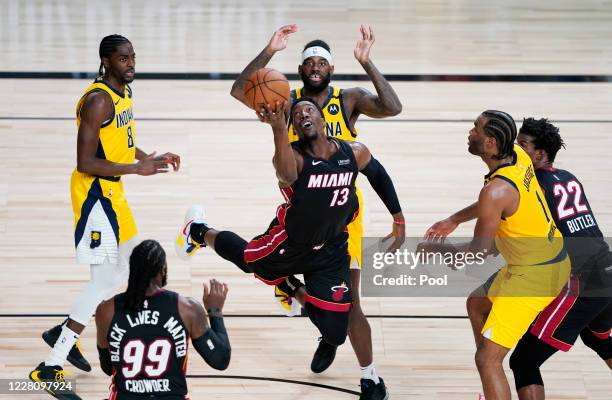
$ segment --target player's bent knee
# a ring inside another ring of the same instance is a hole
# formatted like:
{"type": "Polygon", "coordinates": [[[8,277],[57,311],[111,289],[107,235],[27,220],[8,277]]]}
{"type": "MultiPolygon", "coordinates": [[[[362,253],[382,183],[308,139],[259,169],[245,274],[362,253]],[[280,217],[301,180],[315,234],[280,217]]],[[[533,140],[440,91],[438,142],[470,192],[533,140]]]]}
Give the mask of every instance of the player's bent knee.
{"type": "Polygon", "coordinates": [[[612,339],[609,335],[604,339],[600,338],[593,333],[589,328],[586,328],[581,331],[580,335],[581,339],[585,345],[595,351],[602,360],[608,360],[612,358],[612,339]]]}
{"type": "Polygon", "coordinates": [[[540,366],[558,350],[556,349],[527,332],[520,340],[510,358],[509,363],[510,367],[513,372],[515,379],[515,385],[517,390],[530,385],[544,385],[540,370],[540,366]]]}

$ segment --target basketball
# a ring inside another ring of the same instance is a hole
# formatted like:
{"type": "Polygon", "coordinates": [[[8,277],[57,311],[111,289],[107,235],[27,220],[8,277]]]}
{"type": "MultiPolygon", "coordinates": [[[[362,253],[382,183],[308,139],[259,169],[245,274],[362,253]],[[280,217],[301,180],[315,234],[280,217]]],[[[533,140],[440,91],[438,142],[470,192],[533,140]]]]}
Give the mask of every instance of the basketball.
{"type": "Polygon", "coordinates": [[[287,79],[283,74],[276,70],[268,68],[261,68],[252,74],[248,79],[245,85],[244,92],[246,102],[249,107],[255,110],[261,108],[265,103],[270,104],[274,109],[276,101],[282,102],[290,99],[290,88],[287,79]]]}

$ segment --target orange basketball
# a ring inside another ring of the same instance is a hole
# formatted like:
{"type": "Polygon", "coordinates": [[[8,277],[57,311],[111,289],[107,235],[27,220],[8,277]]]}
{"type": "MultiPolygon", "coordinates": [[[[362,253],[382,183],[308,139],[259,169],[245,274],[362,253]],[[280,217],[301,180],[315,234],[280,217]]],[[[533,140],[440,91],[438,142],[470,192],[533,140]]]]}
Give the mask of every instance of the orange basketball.
{"type": "Polygon", "coordinates": [[[250,108],[257,110],[267,103],[274,109],[276,101],[282,102],[286,100],[289,101],[290,95],[290,88],[287,79],[283,74],[276,70],[268,68],[261,68],[252,74],[248,79],[244,88],[245,101],[250,108]]]}

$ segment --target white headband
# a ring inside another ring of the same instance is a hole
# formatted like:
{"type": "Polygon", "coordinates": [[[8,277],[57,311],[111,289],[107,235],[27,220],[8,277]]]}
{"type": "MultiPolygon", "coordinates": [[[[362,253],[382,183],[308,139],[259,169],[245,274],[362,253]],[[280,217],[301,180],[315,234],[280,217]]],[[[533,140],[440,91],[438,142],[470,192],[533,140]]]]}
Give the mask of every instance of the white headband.
{"type": "Polygon", "coordinates": [[[319,46],[314,46],[308,48],[303,51],[302,56],[302,62],[308,58],[311,57],[315,56],[323,58],[327,60],[329,64],[332,64],[332,57],[330,52],[324,48],[319,46]]]}

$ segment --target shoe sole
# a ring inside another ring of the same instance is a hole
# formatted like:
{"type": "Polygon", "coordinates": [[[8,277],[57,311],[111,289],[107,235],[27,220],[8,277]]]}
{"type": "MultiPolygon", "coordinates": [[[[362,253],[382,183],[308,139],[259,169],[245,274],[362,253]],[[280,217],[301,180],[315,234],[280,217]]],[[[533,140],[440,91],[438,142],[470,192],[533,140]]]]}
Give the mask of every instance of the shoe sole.
{"type": "MultiPolygon", "coordinates": [[[[85,372],[91,372],[92,368],[91,365],[84,365],[72,356],[69,353],[66,359],[69,362],[76,368],[85,372]]],[[[48,333],[48,331],[44,331],[46,332],[43,332],[42,337],[45,342],[49,347],[53,348],[55,344],[55,343],[51,338],[48,333]]]]}

